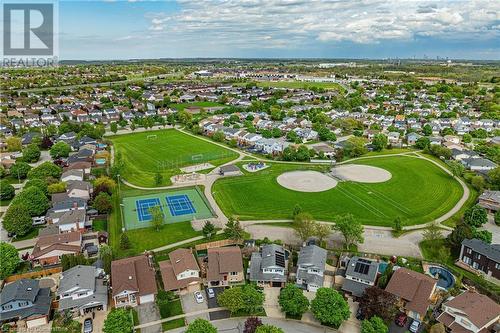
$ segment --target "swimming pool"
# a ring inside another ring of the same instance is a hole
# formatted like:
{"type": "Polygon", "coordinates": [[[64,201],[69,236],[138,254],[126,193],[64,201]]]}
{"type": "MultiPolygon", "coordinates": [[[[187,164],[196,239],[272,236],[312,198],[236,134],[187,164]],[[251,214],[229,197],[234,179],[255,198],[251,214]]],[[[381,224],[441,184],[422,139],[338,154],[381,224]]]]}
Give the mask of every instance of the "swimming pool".
{"type": "Polygon", "coordinates": [[[447,290],[452,287],[455,283],[455,278],[451,272],[450,272],[446,269],[442,267],[436,266],[430,266],[428,269],[428,273],[434,277],[438,277],[437,287],[447,290]]]}

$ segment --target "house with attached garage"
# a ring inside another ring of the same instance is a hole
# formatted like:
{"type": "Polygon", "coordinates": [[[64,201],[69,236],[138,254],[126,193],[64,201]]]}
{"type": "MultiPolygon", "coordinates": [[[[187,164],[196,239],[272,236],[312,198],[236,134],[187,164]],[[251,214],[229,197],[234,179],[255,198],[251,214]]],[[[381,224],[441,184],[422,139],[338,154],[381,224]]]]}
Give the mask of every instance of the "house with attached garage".
{"type": "Polygon", "coordinates": [[[157,288],[155,276],[155,270],[153,266],[152,258],[147,255],[136,256],[113,261],[111,265],[111,282],[112,296],[115,307],[125,307],[129,306],[134,307],[138,305],[147,303],[154,302],[157,292],[157,288]]]}
{"type": "Polygon", "coordinates": [[[495,212],[499,210],[500,210],[500,191],[490,190],[485,190],[480,196],[478,200],[478,204],[482,207],[486,209],[491,212],[495,212]]]}
{"type": "Polygon", "coordinates": [[[76,231],[84,231],[86,227],[90,227],[92,222],[87,219],[87,215],[85,210],[80,210],[76,209],[62,212],[52,212],[47,215],[47,219],[49,223],[56,225],[59,229],[59,233],[62,233],[76,231]]]}
{"type": "Polygon", "coordinates": [[[308,291],[316,292],[318,288],[323,287],[325,266],[327,257],[327,251],[324,249],[315,245],[308,245],[301,248],[298,257],[297,265],[296,282],[298,286],[308,291]]]}
{"type": "Polygon", "coordinates": [[[500,315],[500,305],[488,297],[484,295],[470,291],[465,292],[444,302],[441,307],[442,312],[436,319],[446,327],[447,332],[468,333],[499,332],[494,327],[499,325],[500,315]]]}
{"type": "Polygon", "coordinates": [[[366,288],[374,286],[377,278],[378,268],[378,264],[377,262],[356,256],[347,259],[345,273],[345,279],[342,286],[342,290],[356,297],[361,297],[363,294],[366,288]]]}
{"type": "Polygon", "coordinates": [[[78,254],[82,252],[82,234],[78,231],[74,231],[60,234],[54,234],[38,237],[38,239],[29,258],[32,261],[33,265],[42,265],[40,266],[59,264],[63,254],[78,254]]]}
{"type": "Polygon", "coordinates": [[[459,266],[476,273],[480,273],[493,278],[500,280],[500,244],[489,244],[477,239],[464,239],[461,245],[461,249],[459,259],[456,263],[459,266]]]}
{"type": "Polygon", "coordinates": [[[497,167],[497,165],[493,162],[487,159],[481,158],[465,158],[467,159],[462,159],[461,162],[466,168],[471,170],[472,171],[486,171],[491,170],[497,167]]]}
{"type": "Polygon", "coordinates": [[[209,287],[214,286],[227,286],[244,283],[244,271],[241,250],[239,246],[228,246],[230,247],[210,248],[207,251],[206,274],[206,283],[209,287]]]}
{"type": "Polygon", "coordinates": [[[288,264],[288,257],[289,255],[282,246],[274,244],[267,244],[262,246],[261,251],[252,253],[248,268],[249,280],[256,283],[260,286],[280,287],[284,287],[287,280],[287,276],[288,272],[287,268],[288,264]]]}
{"type": "Polygon", "coordinates": [[[65,182],[72,181],[83,181],[84,177],[84,173],[83,170],[79,170],[75,169],[76,170],[68,170],[62,173],[61,177],[61,181],[65,182]]]}
{"type": "Polygon", "coordinates": [[[93,190],[91,183],[86,181],[72,180],[71,180],[67,182],[67,195],[71,198],[80,198],[85,200],[89,200],[93,190]]]}
{"type": "Polygon", "coordinates": [[[87,313],[100,310],[107,311],[108,299],[108,287],[104,280],[105,276],[104,270],[93,266],[79,265],[62,272],[56,296],[59,302],[58,312],[70,311],[74,316],[84,315],[87,313]]]}
{"type": "Polygon", "coordinates": [[[39,284],[39,280],[25,279],[21,279],[4,286],[0,293],[0,323],[17,323],[18,328],[25,328],[29,329],[48,324],[51,305],[51,297],[50,288],[41,288],[39,284]]]}
{"type": "Polygon", "coordinates": [[[165,290],[183,294],[199,290],[201,282],[200,273],[200,269],[196,260],[191,250],[180,248],[169,253],[169,260],[161,261],[159,264],[161,274],[165,290]]]}

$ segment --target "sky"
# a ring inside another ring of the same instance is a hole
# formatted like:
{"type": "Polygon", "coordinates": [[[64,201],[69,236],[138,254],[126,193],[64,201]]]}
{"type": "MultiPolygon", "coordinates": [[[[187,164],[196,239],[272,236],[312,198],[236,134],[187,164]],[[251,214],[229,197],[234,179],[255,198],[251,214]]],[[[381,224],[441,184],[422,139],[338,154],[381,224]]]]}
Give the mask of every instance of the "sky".
{"type": "Polygon", "coordinates": [[[326,1],[304,0],[241,0],[117,1],[83,1],[59,0],[59,58],[65,60],[72,59],[93,60],[171,58],[356,58],[435,58],[500,60],[500,0],[461,1],[457,0],[424,1],[416,0],[336,0],[326,1]]]}

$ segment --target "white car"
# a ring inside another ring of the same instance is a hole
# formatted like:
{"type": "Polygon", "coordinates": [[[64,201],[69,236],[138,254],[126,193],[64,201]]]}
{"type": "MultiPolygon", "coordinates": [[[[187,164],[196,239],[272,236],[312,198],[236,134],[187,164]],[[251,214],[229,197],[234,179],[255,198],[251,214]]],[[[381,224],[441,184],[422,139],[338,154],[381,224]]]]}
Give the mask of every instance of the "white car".
{"type": "Polygon", "coordinates": [[[215,293],[213,289],[212,288],[208,288],[207,291],[208,298],[213,298],[215,297],[215,293]]]}
{"type": "Polygon", "coordinates": [[[420,326],[420,321],[416,320],[414,320],[411,325],[409,329],[411,331],[409,332],[415,333],[417,332],[420,326]]]}
{"type": "Polygon", "coordinates": [[[200,293],[202,292],[196,291],[194,294],[195,299],[198,304],[202,303],[204,302],[204,298],[202,294],[200,293]]]}

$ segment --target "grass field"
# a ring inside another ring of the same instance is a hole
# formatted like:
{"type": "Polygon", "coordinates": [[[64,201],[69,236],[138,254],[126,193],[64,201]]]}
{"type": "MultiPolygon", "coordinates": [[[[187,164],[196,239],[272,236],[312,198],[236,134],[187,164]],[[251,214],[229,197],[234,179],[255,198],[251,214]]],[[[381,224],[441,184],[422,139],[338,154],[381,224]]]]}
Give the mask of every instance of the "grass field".
{"type": "Polygon", "coordinates": [[[184,103],[180,103],[172,104],[169,106],[178,110],[183,110],[187,107],[193,106],[194,107],[199,107],[203,108],[208,107],[221,107],[225,105],[219,103],[208,101],[197,101],[199,102],[184,103]]]}
{"type": "Polygon", "coordinates": [[[413,225],[428,222],[448,212],[458,201],[464,192],[460,184],[435,165],[425,160],[402,156],[389,156],[355,161],[356,164],[365,164],[387,169],[393,177],[385,183],[367,183],[341,182],[334,188],[328,191],[313,193],[297,192],[283,188],[276,182],[276,177],[284,172],[301,168],[320,169],[320,166],[303,166],[280,164],[274,163],[272,167],[254,174],[245,173],[246,176],[221,179],[214,184],[213,191],[219,205],[226,215],[237,215],[243,220],[283,219],[290,218],[294,205],[299,204],[304,212],[310,212],[317,220],[332,221],[336,215],[351,213],[365,225],[390,226],[396,217],[401,217],[406,225],[413,225]]]}
{"type": "Polygon", "coordinates": [[[190,165],[208,162],[216,166],[228,162],[237,157],[237,153],[206,141],[188,135],[173,129],[157,131],[150,131],[110,137],[113,142],[115,149],[115,154],[120,153],[125,163],[124,169],[121,175],[124,179],[136,185],[147,187],[156,187],[154,178],[158,171],[163,177],[163,182],[159,185],[171,185],[170,177],[181,172],[178,168],[190,165]],[[156,135],[156,138],[151,138],[151,135],[156,135]]]}
{"type": "MultiPolygon", "coordinates": [[[[290,81],[259,81],[255,82],[257,86],[262,88],[269,87],[282,88],[299,89],[321,88],[329,90],[331,89],[333,90],[337,90],[344,93],[345,89],[339,84],[334,82],[312,82],[290,81]]],[[[238,84],[236,85],[244,86],[247,84],[245,83],[238,84]]]]}

